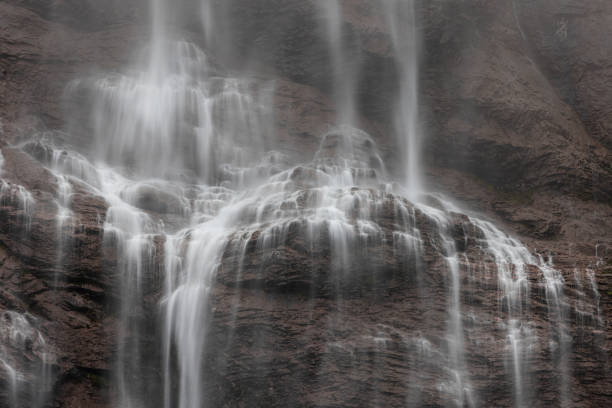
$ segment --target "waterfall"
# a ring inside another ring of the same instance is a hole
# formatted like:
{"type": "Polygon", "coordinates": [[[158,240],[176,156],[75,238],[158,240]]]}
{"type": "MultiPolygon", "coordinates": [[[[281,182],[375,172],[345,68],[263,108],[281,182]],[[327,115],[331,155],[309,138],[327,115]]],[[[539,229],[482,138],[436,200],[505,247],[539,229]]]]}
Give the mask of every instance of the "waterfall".
{"type": "Polygon", "coordinates": [[[421,130],[418,124],[418,91],[419,41],[415,6],[413,0],[381,0],[387,24],[394,49],[395,62],[398,68],[398,92],[396,97],[394,117],[394,132],[397,144],[400,148],[404,167],[401,174],[404,179],[409,197],[415,199],[423,189],[421,178],[421,164],[419,158],[421,154],[421,130]]]}
{"type": "MultiPolygon", "coordinates": [[[[56,178],[57,186],[57,196],[56,203],[57,207],[56,224],[57,256],[57,267],[58,271],[62,271],[65,254],[65,250],[70,247],[70,237],[73,230],[73,213],[70,207],[73,193],[73,188],[69,177],[62,174],[61,170],[63,165],[64,158],[60,151],[54,151],[51,165],[54,172],[59,173],[56,178]],[[67,231],[64,230],[66,227],[67,231]]],[[[60,277],[57,271],[54,280],[54,288],[58,287],[60,277]]]]}
{"type": "Polygon", "coordinates": [[[31,221],[33,209],[35,205],[35,201],[31,192],[27,190],[24,186],[8,182],[2,179],[0,181],[0,205],[15,205],[20,211],[19,217],[20,219],[20,223],[23,227],[26,236],[31,227],[31,221]]]}
{"type": "MultiPolygon", "coordinates": [[[[467,406],[471,407],[475,406],[475,397],[470,382],[469,376],[466,370],[463,319],[461,292],[461,287],[460,256],[457,252],[456,244],[449,234],[450,221],[446,212],[421,204],[420,209],[435,222],[441,237],[441,248],[447,264],[449,275],[447,335],[446,335],[449,376],[448,381],[442,384],[443,388],[451,395],[455,406],[462,407],[467,406]]],[[[463,262],[469,269],[469,259],[464,254],[463,262]]]]}
{"type": "Polygon", "coordinates": [[[36,408],[42,408],[45,403],[52,388],[50,365],[53,361],[53,355],[48,344],[42,334],[36,327],[37,321],[30,315],[12,311],[3,310],[0,315],[0,360],[1,366],[8,374],[10,379],[8,407],[15,408],[22,406],[22,395],[29,395],[31,399],[31,407],[36,408]]]}
{"type": "MultiPolygon", "coordinates": [[[[418,86],[419,38],[414,0],[377,0],[375,3],[381,12],[393,46],[392,51],[398,73],[398,87],[394,106],[392,130],[402,158],[402,167],[399,172],[410,198],[415,199],[423,190],[420,165],[421,131],[418,124],[418,86]]],[[[338,124],[357,125],[358,107],[359,103],[358,99],[359,55],[355,51],[355,44],[359,39],[350,39],[344,31],[343,4],[340,0],[317,1],[322,18],[331,61],[333,84],[333,97],[338,114],[338,124]]]]}
{"type": "Polygon", "coordinates": [[[515,406],[519,407],[528,406],[529,397],[527,389],[528,381],[526,364],[529,360],[529,353],[531,338],[531,330],[530,323],[526,320],[529,295],[529,282],[527,278],[527,265],[536,265],[537,263],[527,248],[515,239],[506,235],[489,222],[473,219],[471,221],[483,232],[485,240],[482,245],[482,249],[493,257],[497,271],[500,299],[500,310],[506,317],[508,359],[512,374],[514,386],[514,396],[515,406]]]}
{"type": "Polygon", "coordinates": [[[343,31],[343,14],[342,3],[338,0],[330,0],[328,1],[317,2],[322,20],[324,20],[324,30],[329,48],[329,53],[331,61],[333,84],[333,93],[335,105],[338,112],[338,120],[340,124],[351,125],[355,125],[357,115],[356,108],[357,103],[356,82],[358,58],[351,57],[349,52],[355,49],[347,41],[343,31]]]}
{"type": "MultiPolygon", "coordinates": [[[[464,208],[444,194],[429,190],[424,181],[423,130],[419,123],[419,58],[421,43],[419,15],[412,0],[375,0],[373,10],[383,23],[397,82],[389,107],[393,147],[385,153],[376,137],[362,128],[359,98],[361,60],[360,41],[345,24],[346,1],[324,0],[312,5],[327,50],[335,120],[317,137],[314,152],[300,152],[300,161],[283,147],[275,116],[278,77],[235,72],[218,62],[214,50],[219,48],[217,1],[202,1],[199,17],[204,29],[186,39],[187,22],[171,18],[173,4],[165,0],[151,0],[150,42],[125,70],[76,78],[67,85],[67,95],[88,95],[92,104],[81,107],[89,134],[68,136],[88,141],[72,145],[53,136],[34,138],[20,147],[42,163],[55,180],[57,273],[61,273],[79,221],[74,199],[80,194],[101,198],[106,212],[100,218],[106,273],[113,278],[111,317],[116,320],[110,398],[118,408],[223,406],[222,386],[244,390],[239,406],[259,405],[278,383],[290,377],[308,391],[300,397],[311,406],[357,406],[355,394],[365,395],[370,405],[477,407],[495,405],[487,388],[498,388],[502,402],[521,408],[536,405],[538,374],[532,356],[546,347],[561,377],[555,385],[560,405],[569,406],[572,396],[572,340],[568,327],[571,313],[603,325],[597,283],[591,268],[573,274],[580,295],[573,311],[565,294],[566,280],[556,266],[487,218],[464,208]],[[262,345],[278,331],[298,339],[293,345],[271,340],[272,347],[297,349],[299,354],[278,370],[262,345]],[[548,325],[545,329],[534,316],[544,293],[548,325]],[[503,375],[488,377],[495,364],[503,366],[503,375]],[[269,334],[255,331],[262,321],[270,324],[269,334]],[[388,372],[399,373],[400,381],[384,381],[388,372]],[[240,326],[245,314],[254,318],[249,327],[240,326]],[[244,362],[231,358],[238,351],[244,351],[244,362]],[[283,307],[265,314],[275,301],[283,307]],[[300,323],[287,327],[283,319],[294,319],[300,323]],[[398,318],[395,308],[413,320],[398,318]],[[233,363],[233,377],[224,377],[233,363]],[[248,338],[249,329],[262,335],[248,338]]],[[[3,310],[4,325],[0,325],[0,365],[10,376],[10,406],[18,406],[24,382],[41,385],[36,406],[43,406],[50,391],[52,348],[31,316],[3,310]],[[12,361],[8,349],[24,348],[27,339],[34,364],[12,361]]],[[[0,207],[10,207],[30,230],[35,198],[24,186],[1,179],[0,207]]]]}

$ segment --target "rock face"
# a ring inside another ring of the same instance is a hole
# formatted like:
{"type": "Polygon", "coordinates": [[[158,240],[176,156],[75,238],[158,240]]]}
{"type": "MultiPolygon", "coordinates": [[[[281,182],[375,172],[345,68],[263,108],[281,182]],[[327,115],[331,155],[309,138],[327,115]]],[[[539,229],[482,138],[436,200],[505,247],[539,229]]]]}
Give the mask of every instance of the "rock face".
{"type": "MultiPolygon", "coordinates": [[[[415,220],[427,249],[420,255],[398,252],[395,246],[381,244],[363,248],[342,273],[334,270],[327,243],[321,242],[322,252],[309,253],[297,229],[272,256],[257,252],[255,245],[239,269],[230,255],[221,270],[214,300],[215,315],[211,327],[211,353],[206,364],[213,382],[207,389],[214,407],[228,402],[232,407],[247,399],[255,406],[367,406],[379,404],[389,406],[442,406],[455,404],[453,363],[443,357],[448,334],[446,326],[449,296],[447,264],[434,245],[441,240],[435,222],[417,209],[415,220]],[[341,291],[336,285],[337,280],[342,281],[341,291]],[[220,377],[211,373],[223,372],[220,377]]],[[[497,291],[500,284],[496,275],[489,273],[497,267],[480,245],[483,233],[467,219],[456,214],[447,230],[457,241],[460,263],[461,298],[465,297],[463,324],[466,332],[466,370],[471,373],[469,388],[475,404],[485,406],[512,406],[516,401],[507,379],[510,363],[507,359],[507,325],[512,324],[505,297],[497,291]]],[[[537,381],[530,387],[534,395],[525,395],[523,402],[533,406],[558,406],[563,403],[558,388],[562,380],[563,363],[549,355],[549,341],[562,347],[547,304],[550,300],[541,271],[530,269],[529,336],[525,347],[530,356],[522,374],[537,381]],[[539,370],[554,371],[557,375],[539,376],[539,370]]],[[[570,306],[570,321],[578,323],[568,328],[573,344],[571,391],[572,405],[593,406],[605,404],[610,398],[586,378],[600,378],[606,383],[606,334],[596,321],[581,318],[583,311],[570,306]]],[[[568,286],[568,306],[581,296],[575,283],[568,286]]],[[[390,204],[380,216],[392,223],[395,217],[390,204]]]]}
{"type": "MultiPolygon", "coordinates": [[[[240,254],[227,245],[213,283],[204,364],[207,406],[312,406],[327,407],[468,405],[471,394],[478,406],[516,406],[519,381],[534,381],[522,397],[526,405],[602,407],[611,404],[610,353],[612,346],[612,126],[612,61],[608,46],[612,5],[605,1],[556,1],[456,2],[437,0],[417,4],[422,41],[421,88],[421,127],[426,134],[424,166],[431,185],[486,216],[552,261],[564,282],[562,296],[551,292],[546,261],[527,267],[528,310],[521,312],[524,361],[520,380],[512,380],[513,306],[506,306],[493,255],[484,244],[483,225],[454,210],[444,209],[448,223],[442,230],[428,212],[390,193],[375,218],[383,239],[352,248],[354,256],[338,271],[327,235],[322,234],[312,248],[299,225],[289,229],[283,241],[262,250],[255,230],[240,254]],[[455,364],[449,357],[448,326],[452,288],[444,240],[451,241],[456,252],[465,360],[455,364]],[[398,202],[410,210],[421,234],[422,250],[401,252],[394,244],[398,202]],[[471,375],[457,398],[457,367],[471,375]]],[[[42,144],[24,143],[49,131],[88,130],[84,118],[63,111],[88,102],[86,95],[65,95],[66,84],[90,72],[120,72],[130,61],[130,53],[147,40],[145,5],[136,0],[99,4],[72,2],[7,1],[0,4],[0,136],[1,140],[0,243],[0,406],[112,407],[120,391],[114,382],[121,327],[121,256],[103,233],[109,203],[76,178],[70,178],[70,214],[62,218],[62,180],[51,171],[53,156],[42,144]]],[[[231,53],[215,48],[214,38],[206,44],[195,21],[184,34],[217,57],[219,69],[250,70],[263,79],[277,78],[274,90],[275,149],[296,162],[306,162],[321,151],[333,157],[340,143],[331,134],[321,145],[321,138],[337,120],[331,93],[330,59],[320,31],[315,1],[254,0],[221,2],[219,19],[232,22],[231,53]],[[241,62],[248,53],[249,67],[241,62]]],[[[359,113],[362,126],[377,144],[384,163],[391,173],[401,164],[390,135],[390,102],[398,67],[393,63],[388,30],[369,0],[345,0],[343,34],[359,47],[359,113]]],[[[163,406],[159,304],[163,296],[163,240],[157,236],[144,282],[142,302],[135,309],[143,326],[139,337],[123,332],[125,343],[136,338],[144,362],[129,380],[142,383],[148,406],[163,406]]],[[[176,196],[145,183],[132,192],[134,205],[165,225],[179,225],[183,203],[176,196]]],[[[312,189],[308,165],[291,175],[297,192],[312,189]]],[[[57,131],[52,137],[80,146],[88,142],[57,131]]],[[[429,197],[428,208],[443,208],[437,197],[429,197]]],[[[190,15],[187,2],[175,12],[190,15]]]]}
{"type": "MultiPolygon", "coordinates": [[[[19,378],[18,396],[10,397],[10,381],[5,381],[2,391],[4,402],[16,398],[20,406],[34,405],[36,398],[46,401],[45,394],[56,394],[60,400],[79,405],[95,406],[105,398],[95,390],[100,385],[94,381],[110,368],[105,357],[111,347],[112,319],[106,312],[107,301],[113,296],[112,278],[104,273],[105,265],[101,253],[102,248],[100,219],[104,218],[105,202],[76,189],[74,197],[75,224],[73,229],[66,226],[58,232],[55,180],[42,166],[20,150],[4,148],[3,178],[13,189],[20,188],[27,194],[32,191],[25,207],[21,197],[9,193],[3,189],[2,203],[2,271],[3,287],[2,308],[4,313],[15,313],[29,318],[41,337],[32,339],[45,344],[33,349],[34,356],[25,357],[35,366],[41,365],[41,369],[27,370],[16,375],[35,375],[44,371],[45,383],[39,384],[31,378],[19,378]],[[33,391],[22,384],[30,384],[33,391]],[[43,353],[49,361],[43,362],[43,353]]],[[[14,351],[16,357],[33,347],[26,342],[14,351]]],[[[21,335],[13,333],[13,338],[21,335]]]]}

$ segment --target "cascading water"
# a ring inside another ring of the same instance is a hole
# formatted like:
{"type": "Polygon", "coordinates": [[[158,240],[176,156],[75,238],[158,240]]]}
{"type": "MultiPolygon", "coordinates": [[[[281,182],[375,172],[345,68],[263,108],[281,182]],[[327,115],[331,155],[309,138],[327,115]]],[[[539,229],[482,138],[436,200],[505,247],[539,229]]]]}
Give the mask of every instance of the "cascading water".
{"type": "Polygon", "coordinates": [[[416,198],[423,188],[421,180],[421,166],[419,158],[421,154],[420,141],[421,130],[418,125],[418,79],[419,43],[415,5],[413,0],[382,0],[382,5],[394,50],[395,61],[398,68],[398,84],[399,88],[396,98],[394,117],[394,133],[403,158],[404,167],[401,174],[403,178],[410,198],[416,198]]]}
{"type": "MultiPolygon", "coordinates": [[[[570,308],[564,295],[564,278],[552,265],[491,223],[465,211],[440,194],[428,192],[422,182],[421,133],[418,123],[418,20],[413,1],[383,0],[373,2],[388,31],[398,82],[393,105],[392,133],[396,136],[398,171],[390,172],[373,136],[358,128],[358,56],[343,34],[343,1],[318,2],[317,7],[329,52],[334,89],[330,91],[337,112],[335,125],[321,135],[316,153],[302,162],[287,153],[273,150],[279,143],[274,126],[274,81],[226,74],[206,52],[215,38],[215,2],[203,2],[204,48],[177,35],[168,20],[170,2],[153,0],[151,41],[145,56],[123,73],[78,79],[69,84],[67,93],[85,93],[94,100],[87,117],[94,134],[85,154],[48,136],[24,145],[24,151],[35,151],[56,179],[58,270],[62,270],[62,255],[71,242],[65,240],[77,221],[71,208],[75,189],[104,198],[106,213],[103,218],[104,250],[115,263],[109,273],[117,276],[117,348],[113,367],[113,405],[122,408],[161,407],[198,408],[215,404],[208,385],[224,375],[215,371],[216,356],[243,347],[237,329],[240,312],[257,306],[242,303],[241,292],[264,286],[276,298],[281,290],[311,296],[309,306],[322,299],[333,299],[319,325],[315,305],[307,311],[309,325],[320,330],[316,338],[323,346],[314,351],[308,381],[321,391],[316,396],[333,407],[365,389],[372,406],[385,406],[384,396],[399,393],[402,405],[489,406],[483,394],[487,387],[508,384],[502,391],[516,408],[535,404],[531,355],[535,349],[549,347],[561,375],[557,386],[562,404],[571,404],[571,341],[566,328],[570,308]],[[444,298],[440,321],[424,321],[419,331],[391,319],[353,311],[355,294],[374,296],[367,285],[397,274],[409,283],[397,284],[382,297],[416,287],[408,306],[420,316],[436,308],[436,297],[444,298]],[[224,350],[212,350],[216,336],[210,333],[219,312],[214,306],[219,280],[231,280],[236,293],[230,304],[230,333],[224,350]],[[548,339],[539,338],[529,309],[536,300],[534,286],[543,289],[549,317],[548,339]],[[506,362],[505,378],[489,378],[478,369],[480,360],[506,362]],[[397,369],[406,380],[390,391],[377,379],[397,369]],[[498,295],[494,302],[470,299],[468,294],[494,290],[498,295]],[[326,379],[339,371],[343,372],[341,389],[326,389],[326,379]],[[344,328],[347,321],[364,329],[357,335],[344,328]],[[278,266],[289,251],[297,260],[278,266]],[[372,381],[353,381],[365,371],[372,381]],[[304,273],[286,270],[300,262],[304,273]],[[276,283],[275,273],[291,282],[276,283]]],[[[575,307],[577,317],[589,314],[600,325],[599,294],[592,272],[575,273],[581,295],[575,307]]],[[[32,338],[46,368],[46,345],[41,333],[27,325],[27,317],[5,313],[21,326],[19,337],[1,332],[3,344],[14,346],[15,338],[32,338]]],[[[28,226],[34,199],[24,187],[2,181],[0,199],[15,201],[28,226]]],[[[17,406],[21,372],[0,353],[0,361],[14,380],[11,405],[17,406]]],[[[306,343],[315,337],[303,329],[306,343]]]]}
{"type": "Polygon", "coordinates": [[[23,314],[13,311],[2,311],[0,318],[2,323],[0,327],[0,364],[8,373],[10,378],[8,406],[12,408],[22,406],[22,395],[30,395],[31,407],[36,408],[43,407],[52,388],[50,368],[54,358],[49,347],[40,331],[34,326],[36,322],[31,315],[23,314]]]}
{"type": "Polygon", "coordinates": [[[338,111],[339,123],[349,125],[355,125],[357,113],[356,102],[357,95],[356,90],[357,65],[358,59],[350,56],[349,51],[355,49],[346,44],[346,38],[343,34],[343,27],[342,4],[340,0],[330,0],[317,3],[321,17],[324,22],[324,31],[326,35],[329,46],[329,52],[333,75],[333,91],[335,104],[338,111]]]}
{"type": "Polygon", "coordinates": [[[25,231],[27,233],[31,226],[31,216],[33,207],[35,203],[34,199],[30,191],[29,191],[23,186],[11,183],[4,180],[0,180],[0,199],[3,205],[7,203],[14,203],[21,211],[20,217],[25,231]]]}

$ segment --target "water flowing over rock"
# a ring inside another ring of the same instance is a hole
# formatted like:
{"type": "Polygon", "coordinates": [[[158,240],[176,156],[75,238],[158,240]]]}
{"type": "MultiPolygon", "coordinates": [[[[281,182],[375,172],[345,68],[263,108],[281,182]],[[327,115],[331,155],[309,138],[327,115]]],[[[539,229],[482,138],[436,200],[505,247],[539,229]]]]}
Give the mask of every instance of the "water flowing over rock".
{"type": "Polygon", "coordinates": [[[589,3],[451,1],[387,0],[212,0],[199,1],[135,0],[101,3],[7,1],[0,6],[0,247],[0,407],[196,408],[207,407],[600,407],[612,404],[611,360],[612,340],[612,168],[605,102],[611,98],[604,35],[592,35],[595,21],[603,32],[612,7],[601,1],[589,3]]]}

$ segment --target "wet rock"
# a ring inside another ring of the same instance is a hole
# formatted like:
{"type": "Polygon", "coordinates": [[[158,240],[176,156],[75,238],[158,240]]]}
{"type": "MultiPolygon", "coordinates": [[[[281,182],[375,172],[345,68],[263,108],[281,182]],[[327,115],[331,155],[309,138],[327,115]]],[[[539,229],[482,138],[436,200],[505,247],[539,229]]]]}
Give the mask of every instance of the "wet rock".
{"type": "Polygon", "coordinates": [[[173,194],[167,190],[150,183],[141,183],[130,187],[122,191],[121,195],[124,200],[137,207],[145,210],[163,214],[171,213],[172,214],[181,214],[185,213],[189,203],[182,202],[177,195],[173,194]]]}

